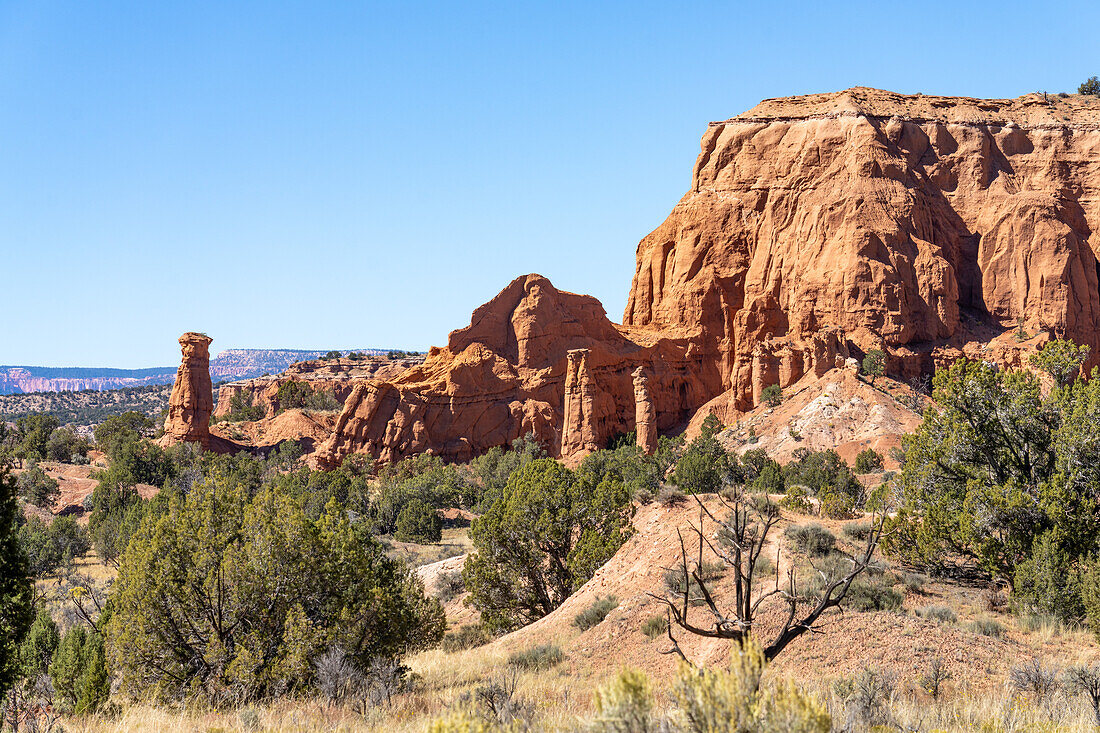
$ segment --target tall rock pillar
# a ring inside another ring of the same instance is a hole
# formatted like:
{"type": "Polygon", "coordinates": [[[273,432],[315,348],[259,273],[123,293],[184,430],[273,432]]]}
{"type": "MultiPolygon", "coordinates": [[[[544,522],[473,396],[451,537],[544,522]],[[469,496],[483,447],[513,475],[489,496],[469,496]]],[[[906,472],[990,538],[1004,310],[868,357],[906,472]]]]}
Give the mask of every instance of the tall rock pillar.
{"type": "Polygon", "coordinates": [[[203,334],[188,331],[179,338],[182,352],[182,359],[169,401],[168,417],[165,423],[165,438],[173,442],[183,441],[200,443],[206,449],[210,444],[209,422],[214,406],[211,380],[209,370],[209,346],[213,339],[203,334]]]}
{"type": "Polygon", "coordinates": [[[644,367],[640,366],[632,372],[635,400],[635,427],[637,444],[646,455],[651,455],[656,451],[658,443],[656,411],[649,388],[649,378],[644,367]]]}
{"type": "Polygon", "coordinates": [[[588,365],[589,349],[575,349],[567,352],[567,368],[565,382],[564,414],[562,431],[561,452],[562,458],[576,457],[599,449],[598,440],[594,423],[595,388],[588,365]]]}

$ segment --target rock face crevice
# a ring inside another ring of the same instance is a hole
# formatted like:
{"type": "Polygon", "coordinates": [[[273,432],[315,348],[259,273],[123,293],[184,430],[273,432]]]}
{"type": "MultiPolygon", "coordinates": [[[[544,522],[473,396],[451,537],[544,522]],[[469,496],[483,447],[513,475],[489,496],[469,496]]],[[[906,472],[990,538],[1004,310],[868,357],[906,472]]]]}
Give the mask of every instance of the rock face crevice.
{"type": "Polygon", "coordinates": [[[210,448],[209,422],[214,408],[212,384],[209,369],[209,346],[213,339],[204,334],[187,331],[179,339],[183,358],[169,399],[168,415],[164,427],[165,442],[197,442],[204,448],[210,448]]]}

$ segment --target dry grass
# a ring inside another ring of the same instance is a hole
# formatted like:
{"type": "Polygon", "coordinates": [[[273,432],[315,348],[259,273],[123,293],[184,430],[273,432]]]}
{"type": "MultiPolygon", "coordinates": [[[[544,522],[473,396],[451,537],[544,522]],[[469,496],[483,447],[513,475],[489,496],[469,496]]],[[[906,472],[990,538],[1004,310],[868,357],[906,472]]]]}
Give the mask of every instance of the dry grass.
{"type": "Polygon", "coordinates": [[[443,529],[441,541],[435,544],[421,544],[396,541],[390,535],[383,538],[391,547],[389,554],[393,557],[402,559],[411,567],[417,567],[468,553],[473,549],[467,526],[443,529]]]}

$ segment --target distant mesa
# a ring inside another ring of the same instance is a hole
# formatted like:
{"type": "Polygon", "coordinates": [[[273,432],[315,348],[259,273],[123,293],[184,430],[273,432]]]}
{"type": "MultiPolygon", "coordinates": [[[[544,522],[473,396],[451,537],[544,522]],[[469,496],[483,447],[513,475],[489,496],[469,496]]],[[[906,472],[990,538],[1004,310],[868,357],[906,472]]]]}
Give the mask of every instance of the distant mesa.
{"type": "MultiPolygon", "coordinates": [[[[42,392],[61,392],[91,390],[99,391],[155,385],[172,385],[176,375],[176,366],[138,369],[79,367],[7,366],[0,365],[0,395],[42,392]]],[[[265,374],[276,374],[296,363],[316,359],[326,354],[327,350],[275,349],[226,349],[211,359],[211,377],[214,382],[255,378],[265,374]]],[[[359,348],[342,351],[370,356],[386,355],[391,349],[359,348]]]]}

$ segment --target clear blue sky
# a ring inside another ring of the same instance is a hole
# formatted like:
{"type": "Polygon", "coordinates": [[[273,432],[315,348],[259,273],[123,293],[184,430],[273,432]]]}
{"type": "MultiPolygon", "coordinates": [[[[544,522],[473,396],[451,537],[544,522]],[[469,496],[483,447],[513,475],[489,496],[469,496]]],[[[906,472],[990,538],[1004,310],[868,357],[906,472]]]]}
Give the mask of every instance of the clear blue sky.
{"type": "Polygon", "coordinates": [[[900,91],[996,97],[1074,89],[1085,77],[1100,73],[1099,12],[1093,3],[955,2],[896,3],[480,2],[54,2],[0,2],[0,258],[5,306],[0,328],[0,364],[142,367],[176,363],[180,332],[201,329],[214,337],[214,347],[429,347],[469,321],[470,313],[520,273],[542,272],[559,287],[600,297],[613,321],[621,320],[638,240],[660,223],[685,190],[706,122],[732,116],[767,98],[867,85],[900,91]]]}

